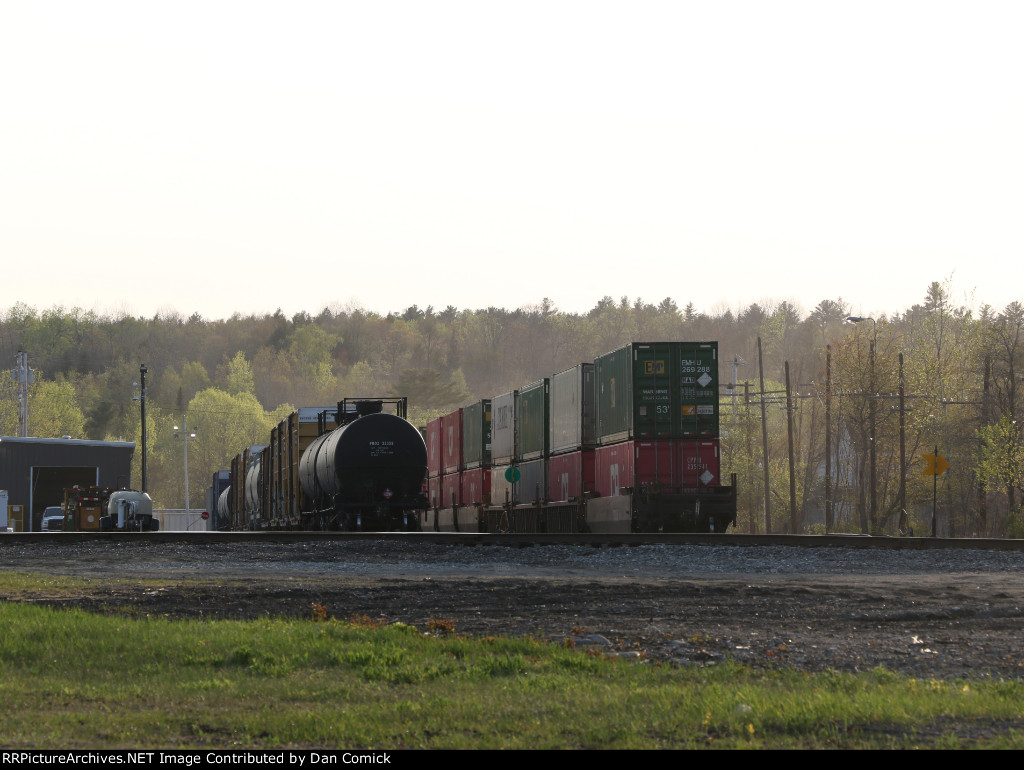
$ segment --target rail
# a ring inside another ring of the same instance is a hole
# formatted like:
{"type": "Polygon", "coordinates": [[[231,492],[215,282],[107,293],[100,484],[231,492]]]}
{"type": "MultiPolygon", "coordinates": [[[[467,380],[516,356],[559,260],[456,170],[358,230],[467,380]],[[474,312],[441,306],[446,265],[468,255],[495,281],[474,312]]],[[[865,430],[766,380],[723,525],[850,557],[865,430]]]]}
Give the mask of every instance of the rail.
{"type": "Polygon", "coordinates": [[[832,534],[828,535],[777,535],[657,533],[595,534],[552,533],[538,534],[509,533],[405,532],[366,533],[294,531],[227,532],[161,532],[152,533],[124,532],[37,532],[0,534],[0,548],[16,545],[79,542],[113,539],[125,544],[144,543],[151,545],[163,543],[253,543],[335,541],[393,541],[470,546],[541,547],[555,545],[569,545],[587,547],[631,547],[653,545],[727,547],[784,546],[806,548],[850,548],[892,550],[970,549],[979,550],[1024,551],[1024,539],[901,537],[832,534]]]}

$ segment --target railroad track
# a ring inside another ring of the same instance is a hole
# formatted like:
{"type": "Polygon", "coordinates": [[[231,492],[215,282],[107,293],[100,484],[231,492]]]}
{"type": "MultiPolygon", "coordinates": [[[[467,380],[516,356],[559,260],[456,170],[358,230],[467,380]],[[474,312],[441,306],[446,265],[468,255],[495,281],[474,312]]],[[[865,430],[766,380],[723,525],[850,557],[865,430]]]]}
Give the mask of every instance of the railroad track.
{"type": "Polygon", "coordinates": [[[499,545],[517,548],[572,545],[598,548],[650,545],[689,545],[745,547],[760,546],[784,546],[806,548],[853,548],[883,550],[921,550],[948,549],[1024,551],[1024,540],[985,538],[947,538],[871,536],[851,534],[816,535],[783,535],[650,533],[604,534],[434,533],[382,532],[376,533],[294,531],[263,531],[259,532],[189,532],[123,533],[119,532],[13,533],[0,536],[0,553],[5,545],[48,544],[113,540],[126,544],[167,544],[286,543],[327,541],[390,541],[394,542],[474,546],[481,545],[499,545]]]}

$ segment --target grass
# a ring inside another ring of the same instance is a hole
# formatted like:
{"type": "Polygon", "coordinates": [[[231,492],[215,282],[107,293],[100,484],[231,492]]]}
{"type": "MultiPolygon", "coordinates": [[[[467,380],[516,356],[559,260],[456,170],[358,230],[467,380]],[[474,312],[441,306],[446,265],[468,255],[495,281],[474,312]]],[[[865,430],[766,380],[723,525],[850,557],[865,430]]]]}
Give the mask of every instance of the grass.
{"type": "Polygon", "coordinates": [[[110,616],[0,602],[0,697],[5,706],[0,746],[23,749],[112,748],[686,748],[795,748],[1024,747],[1024,682],[1004,680],[921,681],[878,670],[858,675],[834,672],[810,674],[789,670],[754,671],[730,662],[711,667],[676,667],[629,662],[529,639],[462,639],[449,621],[435,619],[422,630],[400,624],[382,625],[365,617],[333,619],[311,602],[308,620],[188,621],[110,616]]]}

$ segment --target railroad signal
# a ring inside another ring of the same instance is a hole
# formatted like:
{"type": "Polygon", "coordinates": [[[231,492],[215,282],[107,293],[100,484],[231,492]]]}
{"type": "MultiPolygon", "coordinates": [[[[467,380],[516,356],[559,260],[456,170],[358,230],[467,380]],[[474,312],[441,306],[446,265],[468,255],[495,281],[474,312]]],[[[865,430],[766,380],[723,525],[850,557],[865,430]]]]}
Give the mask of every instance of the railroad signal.
{"type": "Polygon", "coordinates": [[[929,463],[921,475],[931,475],[935,476],[940,475],[946,471],[950,466],[949,462],[936,452],[935,454],[925,454],[921,456],[929,463]]]}

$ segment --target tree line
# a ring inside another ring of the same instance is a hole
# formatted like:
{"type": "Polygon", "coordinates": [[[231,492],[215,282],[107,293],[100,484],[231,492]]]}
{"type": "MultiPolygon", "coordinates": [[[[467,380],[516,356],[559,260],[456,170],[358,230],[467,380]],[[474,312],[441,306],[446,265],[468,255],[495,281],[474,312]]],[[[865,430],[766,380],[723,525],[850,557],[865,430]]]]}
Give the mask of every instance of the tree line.
{"type": "MultiPolygon", "coordinates": [[[[139,365],[147,365],[148,487],[158,508],[185,506],[182,419],[197,436],[189,441],[189,504],[200,508],[211,477],[245,446],[265,443],[271,427],[297,406],[331,406],[344,396],[407,395],[416,425],[480,398],[490,398],[635,341],[718,340],[720,354],[721,408],[723,471],[738,474],[742,531],[845,531],[930,533],[933,506],[939,515],[941,535],[1019,536],[1023,449],[1016,384],[1024,372],[1024,306],[1015,302],[1003,309],[953,302],[950,281],[930,283],[921,302],[901,313],[851,321],[851,306],[841,298],[823,300],[808,312],[786,301],[702,312],[668,298],[656,303],[604,296],[587,313],[563,313],[549,300],[517,309],[410,308],[382,315],[357,307],[326,307],[318,313],[239,315],[215,320],[164,313],[148,318],[127,315],[105,316],[75,308],[35,309],[19,303],[0,316],[0,353],[10,362],[23,349],[35,374],[29,395],[29,435],[140,441],[139,365]],[[922,475],[922,455],[937,451],[951,464],[933,491],[933,479],[922,475]],[[767,432],[767,457],[762,446],[762,401],[767,432]]],[[[0,434],[17,435],[17,388],[13,377],[0,378],[0,434]]],[[[135,452],[134,484],[139,485],[141,452],[135,452]]]]}

